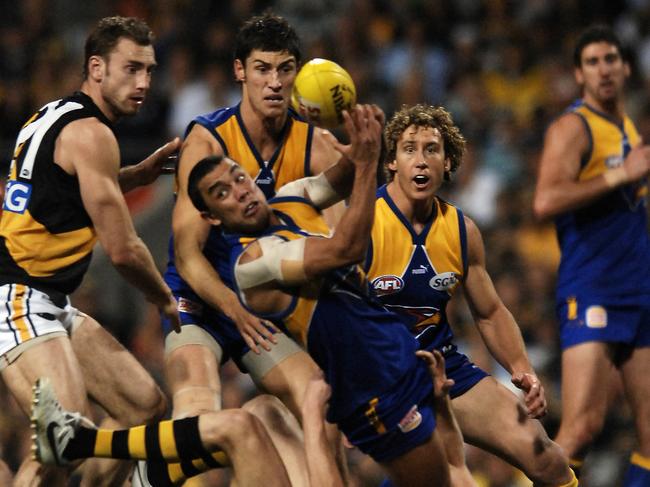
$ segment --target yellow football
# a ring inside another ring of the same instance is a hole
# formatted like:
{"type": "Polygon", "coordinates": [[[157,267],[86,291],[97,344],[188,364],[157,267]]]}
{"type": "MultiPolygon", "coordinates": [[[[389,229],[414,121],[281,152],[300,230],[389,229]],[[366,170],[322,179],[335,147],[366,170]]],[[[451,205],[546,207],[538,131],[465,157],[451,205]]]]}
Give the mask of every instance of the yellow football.
{"type": "Polygon", "coordinates": [[[336,127],[343,122],[342,111],[351,109],[356,104],[356,89],[352,79],[345,69],[330,60],[315,58],[303,65],[296,78],[292,95],[292,106],[306,120],[320,127],[331,129],[336,127]]]}

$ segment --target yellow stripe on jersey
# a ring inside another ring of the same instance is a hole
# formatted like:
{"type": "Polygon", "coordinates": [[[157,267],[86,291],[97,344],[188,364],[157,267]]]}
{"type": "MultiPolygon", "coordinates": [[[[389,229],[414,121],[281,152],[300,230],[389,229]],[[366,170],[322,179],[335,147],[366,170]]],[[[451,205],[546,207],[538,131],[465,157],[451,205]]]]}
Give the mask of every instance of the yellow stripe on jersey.
{"type": "Polygon", "coordinates": [[[314,207],[309,204],[293,201],[275,201],[271,204],[272,208],[289,215],[298,227],[311,234],[322,235],[329,235],[330,229],[323,218],[321,213],[314,207]]]}
{"type": "Polygon", "coordinates": [[[32,277],[47,277],[55,275],[60,270],[77,262],[90,254],[96,241],[96,235],[94,229],[90,227],[86,227],[71,231],[55,234],[50,233],[45,226],[35,220],[27,210],[22,214],[5,211],[0,222],[0,235],[5,238],[6,247],[14,262],[32,277]]]}
{"type": "Polygon", "coordinates": [[[371,280],[380,275],[387,275],[402,276],[410,263],[414,248],[411,235],[408,230],[396,216],[386,200],[381,198],[376,201],[375,210],[375,217],[372,230],[372,248],[373,256],[372,263],[368,272],[368,276],[371,280]]]}
{"type": "Polygon", "coordinates": [[[16,328],[19,334],[21,343],[29,340],[32,336],[26,319],[26,315],[24,303],[26,299],[26,293],[27,287],[17,283],[15,287],[14,297],[11,302],[11,307],[13,311],[10,319],[16,328]]]}
{"type": "MultiPolygon", "coordinates": [[[[290,129],[273,164],[272,168],[276,181],[275,190],[287,183],[307,176],[304,171],[309,126],[306,123],[293,119],[290,129]]],[[[254,178],[260,170],[260,166],[240,127],[236,116],[231,116],[228,120],[214,129],[227,146],[228,156],[240,164],[245,171],[254,178]]]]}
{"type": "Polygon", "coordinates": [[[445,202],[436,199],[437,209],[437,215],[427,235],[425,246],[429,260],[438,273],[445,272],[453,272],[460,282],[463,276],[464,266],[461,248],[459,215],[455,207],[445,202]]]}
{"type": "MultiPolygon", "coordinates": [[[[574,110],[584,117],[590,128],[592,148],[591,156],[582,169],[579,176],[579,180],[587,180],[599,176],[608,169],[622,163],[623,159],[623,134],[620,129],[615,123],[596,113],[583,104],[574,110]]],[[[640,137],[632,121],[626,116],[623,123],[623,129],[628,138],[630,148],[636,146],[640,141],[640,137]]]]}

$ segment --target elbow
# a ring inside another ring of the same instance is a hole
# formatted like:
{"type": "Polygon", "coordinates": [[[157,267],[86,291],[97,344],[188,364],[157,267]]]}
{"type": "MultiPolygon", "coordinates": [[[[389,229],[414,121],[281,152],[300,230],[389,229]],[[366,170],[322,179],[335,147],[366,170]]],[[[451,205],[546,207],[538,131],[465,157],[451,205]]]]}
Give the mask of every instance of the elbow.
{"type": "Polygon", "coordinates": [[[551,205],[551,201],[545,197],[536,196],[533,203],[533,214],[536,220],[540,222],[548,219],[554,215],[553,209],[551,205]]]}
{"type": "Polygon", "coordinates": [[[116,268],[121,269],[132,268],[138,266],[139,256],[139,249],[142,245],[138,238],[135,242],[127,242],[118,246],[105,250],[111,262],[116,268]]]}

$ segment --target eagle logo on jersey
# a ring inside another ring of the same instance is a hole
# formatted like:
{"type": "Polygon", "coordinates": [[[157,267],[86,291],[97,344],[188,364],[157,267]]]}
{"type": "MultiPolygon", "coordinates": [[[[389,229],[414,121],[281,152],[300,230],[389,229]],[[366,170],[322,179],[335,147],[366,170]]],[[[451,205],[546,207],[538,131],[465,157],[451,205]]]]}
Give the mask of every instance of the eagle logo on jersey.
{"type": "Polygon", "coordinates": [[[396,293],[402,290],[404,286],[404,281],[400,277],[393,275],[383,275],[385,276],[380,276],[373,280],[371,284],[377,295],[384,295],[396,293]]]}

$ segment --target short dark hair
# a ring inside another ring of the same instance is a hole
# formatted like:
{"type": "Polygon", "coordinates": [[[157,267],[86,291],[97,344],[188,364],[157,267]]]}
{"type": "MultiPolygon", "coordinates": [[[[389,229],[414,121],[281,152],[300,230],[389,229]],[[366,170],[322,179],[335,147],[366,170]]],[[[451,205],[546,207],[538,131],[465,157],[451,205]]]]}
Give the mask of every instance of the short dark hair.
{"type": "Polygon", "coordinates": [[[200,160],[192,169],[189,175],[188,182],[188,194],[194,206],[201,212],[210,212],[199,190],[199,183],[203,178],[223,161],[224,157],[220,155],[211,155],[200,160]]]}
{"type": "Polygon", "coordinates": [[[106,58],[115,47],[121,38],[127,38],[142,46],[152,45],[154,38],[152,31],[149,27],[143,20],[132,17],[113,16],[101,19],[86,40],[85,47],[85,54],[83,70],[84,79],[88,78],[88,62],[91,57],[96,55],[106,58]]]}
{"type": "Polygon", "coordinates": [[[605,42],[616,47],[622,58],[624,55],[624,48],[620,40],[611,27],[604,24],[594,24],[582,31],[578,37],[574,51],[573,60],[575,67],[580,68],[582,60],[581,56],[584,48],[590,44],[600,42],[605,42]]]}
{"type": "Polygon", "coordinates": [[[386,148],[385,175],[388,181],[392,181],[395,173],[388,168],[389,163],[395,160],[398,140],[409,126],[437,128],[443,139],[445,155],[450,161],[450,172],[456,171],[460,165],[465,151],[466,142],[459,128],[455,125],[449,112],[443,108],[425,104],[405,105],[390,118],[384,129],[384,140],[386,148]]]}
{"type": "Polygon", "coordinates": [[[300,64],[301,59],[300,44],[299,38],[295,30],[288,22],[285,18],[274,14],[270,11],[266,11],[261,15],[253,17],[246,21],[237,33],[235,41],[234,59],[239,59],[243,64],[252,51],[256,49],[267,52],[279,52],[286,51],[295,57],[297,63],[300,64]]]}

